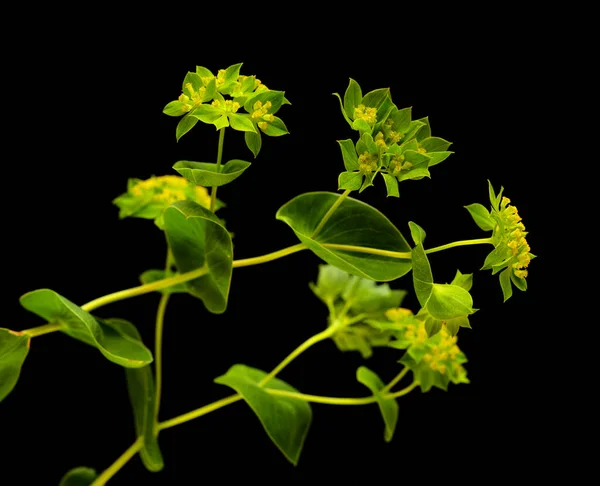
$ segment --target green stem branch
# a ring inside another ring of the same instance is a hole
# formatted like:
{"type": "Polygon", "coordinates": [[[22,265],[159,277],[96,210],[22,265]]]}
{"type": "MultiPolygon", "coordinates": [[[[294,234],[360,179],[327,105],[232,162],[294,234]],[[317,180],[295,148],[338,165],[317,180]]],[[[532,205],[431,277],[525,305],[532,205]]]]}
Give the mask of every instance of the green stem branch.
{"type": "Polygon", "coordinates": [[[401,381],[404,376],[408,373],[409,369],[409,368],[405,366],[401,372],[382,389],[382,393],[386,393],[392,389],[395,385],[401,381]]]}
{"type": "Polygon", "coordinates": [[[472,245],[485,244],[493,244],[492,238],[482,238],[480,239],[463,240],[454,242],[444,245],[425,250],[425,253],[429,254],[451,248],[455,247],[472,245]]]}
{"type": "Polygon", "coordinates": [[[272,389],[265,389],[268,393],[275,396],[279,396],[311,402],[318,403],[336,405],[363,405],[376,402],[375,396],[356,398],[348,398],[328,397],[298,393],[285,391],[286,390],[272,389]]]}
{"type": "Polygon", "coordinates": [[[322,219],[313,233],[310,238],[314,238],[318,234],[329,219],[350,193],[352,191],[347,189],[334,203],[327,212],[322,219]]]}
{"type": "Polygon", "coordinates": [[[242,395],[235,394],[207,405],[192,411],[173,418],[163,422],[158,425],[159,431],[184,423],[207,414],[225,406],[236,402],[242,399],[242,395]]]}
{"type": "Polygon", "coordinates": [[[20,332],[30,337],[35,337],[54,332],[60,330],[62,327],[62,325],[58,323],[49,323],[44,325],[22,331],[20,332]]]}
{"type": "Polygon", "coordinates": [[[143,442],[143,438],[139,437],[116,461],[99,476],[97,478],[90,486],[104,486],[126,463],[141,449],[143,442]]]}
{"type": "Polygon", "coordinates": [[[308,249],[303,243],[300,243],[268,254],[257,257],[248,258],[246,259],[234,260],[232,264],[232,268],[238,268],[242,267],[255,265],[272,261],[297,252],[303,250],[308,249]]]}
{"type": "Polygon", "coordinates": [[[386,398],[394,399],[398,398],[407,394],[419,385],[420,384],[416,381],[415,380],[412,384],[401,390],[397,392],[385,395],[386,398]]]}
{"type": "MultiPolygon", "coordinates": [[[[222,158],[225,130],[225,126],[219,130],[219,136],[218,149],[217,160],[216,165],[217,163],[216,171],[219,172],[220,170],[222,158]]],[[[213,186],[211,190],[211,196],[210,209],[214,214],[215,210],[217,193],[217,187],[213,186]]]]}

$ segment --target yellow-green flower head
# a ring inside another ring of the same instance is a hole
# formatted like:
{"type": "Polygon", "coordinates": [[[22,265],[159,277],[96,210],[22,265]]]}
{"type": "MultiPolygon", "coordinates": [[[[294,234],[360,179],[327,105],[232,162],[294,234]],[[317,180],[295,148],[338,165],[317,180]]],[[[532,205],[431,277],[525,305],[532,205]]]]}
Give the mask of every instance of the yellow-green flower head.
{"type": "Polygon", "coordinates": [[[457,337],[449,334],[444,327],[437,334],[428,339],[425,345],[425,353],[422,358],[422,362],[432,370],[449,377],[454,383],[457,379],[466,374],[462,364],[466,362],[466,358],[457,345],[457,337]]]}
{"type": "Polygon", "coordinates": [[[208,209],[210,205],[210,196],[208,190],[204,187],[196,185],[179,176],[171,175],[158,177],[154,176],[146,180],[130,179],[127,192],[116,198],[113,203],[120,208],[119,218],[134,217],[149,219],[154,219],[158,227],[163,228],[163,213],[166,208],[177,201],[190,200],[208,209]]]}
{"type": "Polygon", "coordinates": [[[504,246],[509,249],[511,258],[509,263],[515,276],[522,278],[526,278],[528,274],[527,268],[531,260],[532,256],[530,252],[531,249],[526,239],[525,227],[516,207],[510,205],[511,200],[506,197],[502,197],[498,211],[493,210],[493,215],[497,223],[494,230],[493,237],[496,247],[504,246]]]}
{"type": "Polygon", "coordinates": [[[372,126],[376,124],[377,118],[377,109],[372,107],[366,107],[362,104],[359,104],[354,110],[354,120],[361,119],[365,121],[372,126]]]}
{"type": "Polygon", "coordinates": [[[366,151],[358,157],[359,169],[362,173],[368,175],[375,171],[377,167],[378,156],[370,153],[366,151]]]}

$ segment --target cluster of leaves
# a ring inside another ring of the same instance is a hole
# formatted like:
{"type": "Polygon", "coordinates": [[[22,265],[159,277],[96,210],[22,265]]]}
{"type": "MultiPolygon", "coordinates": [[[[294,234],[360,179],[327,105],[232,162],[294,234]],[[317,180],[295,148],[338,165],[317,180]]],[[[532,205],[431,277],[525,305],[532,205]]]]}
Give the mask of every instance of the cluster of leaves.
{"type": "Polygon", "coordinates": [[[163,112],[169,116],[182,117],[176,128],[176,136],[177,140],[190,131],[199,121],[213,125],[219,130],[229,126],[235,130],[244,132],[247,145],[256,158],[260,150],[262,143],[261,132],[269,136],[280,136],[289,133],[283,121],[275,115],[284,104],[290,104],[283,92],[268,89],[255,75],[249,76],[240,75],[241,63],[217,71],[216,77],[209,69],[198,65],[195,72],[188,72],[182,84],[182,92],[178,99],[170,102],[165,107],[163,112]],[[243,108],[246,113],[238,111],[243,108]]]}
{"type": "Polygon", "coordinates": [[[428,117],[412,120],[412,107],[400,109],[393,103],[389,88],[375,89],[363,96],[361,88],[355,80],[351,79],[342,101],[340,94],[334,93],[339,99],[343,115],[352,128],[360,133],[356,143],[349,139],[339,141],[346,171],[339,175],[338,184],[340,189],[362,191],[373,184],[374,179],[379,172],[385,181],[388,196],[399,197],[399,182],[406,180],[417,180],[430,176],[429,168],[445,160],[453,152],[447,151],[452,143],[441,138],[432,136],[428,117]]]}
{"type": "MultiPolygon", "coordinates": [[[[373,354],[373,347],[389,347],[407,351],[399,361],[411,370],[422,391],[429,391],[433,386],[446,390],[449,383],[469,383],[463,365],[467,360],[456,344],[458,327],[462,321],[455,321],[464,310],[448,291],[440,293],[432,307],[435,317],[428,311],[427,303],[415,316],[411,310],[400,307],[405,291],[391,289],[388,284],[378,284],[370,280],[355,277],[331,265],[320,265],[317,282],[309,284],[312,291],[329,309],[329,325],[338,328],[332,338],[341,351],[359,351],[365,360],[373,354]],[[442,315],[455,317],[441,319],[442,315]]],[[[462,289],[470,286],[471,276],[458,273],[452,284],[432,284],[443,288],[458,287],[462,289]]]]}
{"type": "Polygon", "coordinates": [[[530,262],[535,256],[530,251],[530,247],[526,239],[527,232],[516,207],[510,204],[510,199],[502,196],[504,188],[496,195],[492,185],[488,180],[489,194],[491,206],[489,210],[479,203],[470,204],[466,207],[477,225],[483,230],[492,232],[491,240],[494,248],[486,258],[482,270],[492,270],[492,274],[500,273],[499,278],[505,302],[512,296],[512,285],[522,291],[527,290],[527,283],[526,278],[528,274],[527,268],[530,262]]]}

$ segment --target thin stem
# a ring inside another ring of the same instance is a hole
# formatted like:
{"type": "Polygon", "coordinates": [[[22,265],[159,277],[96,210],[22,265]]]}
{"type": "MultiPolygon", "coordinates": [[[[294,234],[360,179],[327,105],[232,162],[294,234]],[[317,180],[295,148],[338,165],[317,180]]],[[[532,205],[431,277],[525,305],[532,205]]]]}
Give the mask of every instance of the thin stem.
{"type": "Polygon", "coordinates": [[[236,268],[248,266],[255,265],[268,262],[297,252],[308,248],[302,243],[298,244],[294,245],[262,256],[243,259],[233,261],[232,267],[236,268]]]}
{"type": "Polygon", "coordinates": [[[285,391],[286,390],[272,389],[265,389],[270,395],[279,396],[311,402],[335,405],[363,405],[376,402],[375,396],[359,398],[348,398],[328,397],[298,393],[285,391]]]}
{"type": "Polygon", "coordinates": [[[335,332],[336,326],[332,326],[317,334],[308,339],[293,351],[262,380],[258,383],[258,387],[262,387],[272,379],[297,357],[313,345],[330,337],[335,332]]]}
{"type": "Polygon", "coordinates": [[[400,259],[411,259],[411,252],[399,252],[384,250],[368,247],[356,246],[352,245],[334,244],[327,243],[320,245],[326,248],[345,251],[349,251],[361,253],[365,253],[384,256],[400,259]]]}
{"type": "Polygon", "coordinates": [[[397,392],[385,395],[385,398],[388,398],[393,399],[398,398],[407,394],[419,385],[420,384],[416,381],[410,385],[403,389],[397,392]]]}
{"type": "Polygon", "coordinates": [[[141,295],[165,288],[197,278],[204,275],[209,271],[205,266],[201,268],[150,283],[124,290],[109,294],[91,301],[81,306],[82,309],[89,312],[110,303],[141,295]]]}
{"type": "Polygon", "coordinates": [[[207,405],[198,409],[192,411],[173,418],[158,424],[158,430],[161,431],[167,429],[202,416],[225,406],[236,402],[242,399],[242,395],[235,394],[207,405]]]}
{"type": "Polygon", "coordinates": [[[102,473],[90,486],[102,486],[106,484],[128,461],[141,449],[143,441],[142,437],[139,437],[111,466],[104,471],[102,473]]]}
{"type": "Polygon", "coordinates": [[[156,381],[155,390],[155,422],[158,423],[158,419],[161,399],[162,385],[162,343],[164,323],[164,318],[168,302],[170,297],[170,293],[164,293],[161,296],[157,312],[156,320],[155,341],[155,353],[154,353],[156,381]]]}
{"type": "Polygon", "coordinates": [[[409,369],[409,368],[405,366],[401,372],[391,381],[382,389],[382,393],[386,393],[393,388],[396,384],[400,382],[404,376],[408,373],[409,369]]]}
{"type": "Polygon", "coordinates": [[[327,212],[324,216],[311,236],[313,238],[318,234],[326,223],[348,195],[352,191],[347,189],[334,203],[327,212]]]}
{"type": "Polygon", "coordinates": [[[479,239],[475,239],[458,241],[437,247],[432,248],[425,251],[427,254],[436,252],[455,247],[462,246],[482,244],[493,244],[492,239],[490,238],[483,238],[479,239]]]}
{"type": "MultiPolygon", "coordinates": [[[[219,173],[220,169],[222,158],[225,130],[225,126],[219,130],[219,136],[216,172],[219,173]]],[[[211,190],[211,196],[210,209],[214,214],[215,210],[217,191],[217,187],[213,186],[211,190]]]]}
{"type": "Polygon", "coordinates": [[[44,325],[22,331],[20,332],[30,337],[35,337],[54,332],[60,330],[63,326],[59,323],[49,323],[44,325]]]}

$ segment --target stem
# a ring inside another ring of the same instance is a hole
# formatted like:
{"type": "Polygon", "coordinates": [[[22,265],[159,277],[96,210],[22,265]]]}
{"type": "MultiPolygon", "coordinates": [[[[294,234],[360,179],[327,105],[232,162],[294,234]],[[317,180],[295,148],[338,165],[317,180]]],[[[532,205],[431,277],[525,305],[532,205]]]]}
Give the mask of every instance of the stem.
{"type": "Polygon", "coordinates": [[[102,473],[90,486],[102,486],[106,484],[128,461],[141,449],[143,441],[143,437],[139,437],[111,466],[104,471],[102,473]]]}
{"type": "Polygon", "coordinates": [[[382,393],[386,393],[390,390],[408,373],[409,369],[409,368],[405,366],[401,372],[389,383],[381,390],[382,393]]]}
{"type": "Polygon", "coordinates": [[[30,337],[34,337],[39,336],[57,331],[61,329],[62,325],[58,323],[49,323],[44,325],[22,331],[20,332],[30,337]]]}
{"type": "Polygon", "coordinates": [[[338,405],[363,405],[376,402],[375,396],[372,396],[360,398],[346,398],[328,397],[298,393],[285,391],[286,390],[272,389],[265,389],[268,393],[272,395],[286,397],[310,402],[327,404],[338,405]]]}
{"type": "Polygon", "coordinates": [[[334,333],[338,326],[332,326],[306,340],[306,341],[299,346],[291,353],[264,378],[258,383],[258,387],[262,387],[272,379],[297,357],[311,346],[330,337],[334,333]]]}
{"type": "Polygon", "coordinates": [[[208,268],[203,267],[171,277],[117,292],[109,294],[91,301],[81,306],[82,309],[89,312],[102,306],[115,302],[165,288],[203,276],[208,272],[208,268]]]}
{"type": "Polygon", "coordinates": [[[330,208],[324,216],[313,233],[310,238],[314,238],[320,231],[326,223],[348,195],[352,191],[347,189],[335,202],[330,208]]]}
{"type": "Polygon", "coordinates": [[[243,259],[233,261],[232,267],[236,268],[248,266],[255,265],[268,262],[294,253],[308,248],[302,243],[297,244],[262,256],[243,259]]]}
{"type": "Polygon", "coordinates": [[[323,247],[337,250],[348,251],[378,255],[390,257],[400,259],[411,259],[411,252],[398,252],[367,247],[349,245],[337,244],[328,244],[321,244],[323,247]]]}
{"type": "MultiPolygon", "coordinates": [[[[219,173],[220,169],[222,158],[223,147],[224,143],[225,127],[224,127],[219,130],[219,136],[216,172],[219,173]]],[[[213,186],[211,190],[211,196],[210,209],[214,214],[215,210],[217,191],[217,187],[213,186]]]]}
{"type": "Polygon", "coordinates": [[[492,244],[492,238],[482,238],[480,239],[475,239],[458,241],[437,247],[429,249],[424,252],[428,254],[436,252],[455,247],[462,246],[482,244],[492,244]]]}
{"type": "Polygon", "coordinates": [[[158,430],[160,431],[186,422],[202,416],[225,406],[243,399],[241,395],[235,394],[207,405],[195,410],[173,418],[158,424],[158,430]]]}
{"type": "Polygon", "coordinates": [[[154,352],[156,381],[155,392],[155,422],[158,423],[158,419],[161,399],[162,383],[162,342],[164,323],[164,317],[166,309],[170,296],[170,294],[166,293],[161,295],[156,318],[155,343],[155,354],[154,352]]]}
{"type": "Polygon", "coordinates": [[[387,398],[393,399],[398,398],[407,394],[420,384],[416,381],[415,380],[412,384],[401,390],[397,392],[390,394],[385,395],[386,399],[387,398]]]}

